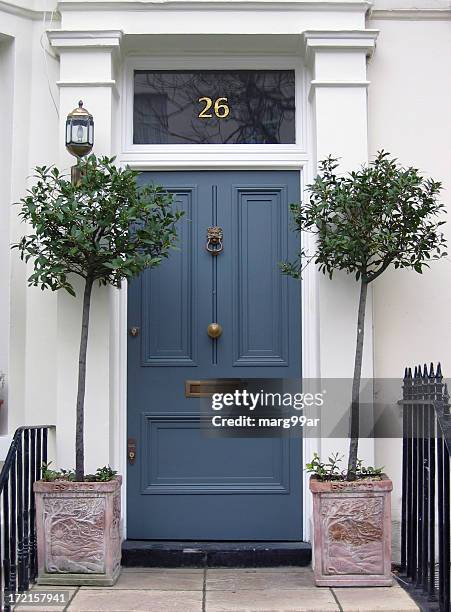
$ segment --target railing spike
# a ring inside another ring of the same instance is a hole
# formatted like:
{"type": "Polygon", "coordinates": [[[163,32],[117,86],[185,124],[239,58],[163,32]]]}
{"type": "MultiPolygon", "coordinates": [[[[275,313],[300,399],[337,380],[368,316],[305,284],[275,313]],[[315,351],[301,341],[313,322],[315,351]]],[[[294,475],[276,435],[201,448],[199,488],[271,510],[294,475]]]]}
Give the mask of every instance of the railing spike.
{"type": "Polygon", "coordinates": [[[442,610],[451,610],[450,601],[450,482],[451,426],[450,397],[447,380],[442,377],[441,363],[431,363],[427,379],[427,367],[414,366],[415,381],[403,387],[403,397],[402,499],[401,512],[401,567],[409,582],[430,601],[438,601],[442,610]],[[439,538],[436,537],[438,524],[439,538]]]}
{"type": "Polygon", "coordinates": [[[423,370],[423,378],[428,378],[428,372],[427,365],[428,364],[424,363],[423,370]]]}
{"type": "Polygon", "coordinates": [[[408,369],[408,377],[411,378],[412,378],[412,370],[410,366],[408,369]]]}
{"type": "Polygon", "coordinates": [[[436,377],[437,379],[441,380],[442,378],[442,374],[441,365],[440,361],[437,366],[436,377]]]}

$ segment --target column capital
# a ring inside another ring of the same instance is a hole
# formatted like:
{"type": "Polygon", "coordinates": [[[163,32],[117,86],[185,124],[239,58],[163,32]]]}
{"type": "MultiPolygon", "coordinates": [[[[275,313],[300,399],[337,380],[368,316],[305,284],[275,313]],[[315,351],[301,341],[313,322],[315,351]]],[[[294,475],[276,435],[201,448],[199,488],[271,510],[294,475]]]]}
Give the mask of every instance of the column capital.
{"type": "Polygon", "coordinates": [[[86,86],[115,88],[114,68],[115,60],[120,53],[120,47],[123,35],[122,30],[48,30],[47,34],[49,41],[55,52],[60,58],[60,79],[57,83],[59,87],[77,87],[86,86]]]}
{"type": "Polygon", "coordinates": [[[63,50],[84,49],[88,49],[92,50],[97,49],[114,51],[120,49],[123,33],[121,30],[62,30],[48,30],[47,34],[50,44],[59,55],[63,50]]]}
{"type": "Polygon", "coordinates": [[[358,29],[356,30],[308,30],[302,33],[302,44],[305,58],[307,63],[311,61],[316,52],[333,50],[340,51],[359,51],[364,52],[367,56],[371,56],[374,52],[379,31],[376,29],[358,29]]]}

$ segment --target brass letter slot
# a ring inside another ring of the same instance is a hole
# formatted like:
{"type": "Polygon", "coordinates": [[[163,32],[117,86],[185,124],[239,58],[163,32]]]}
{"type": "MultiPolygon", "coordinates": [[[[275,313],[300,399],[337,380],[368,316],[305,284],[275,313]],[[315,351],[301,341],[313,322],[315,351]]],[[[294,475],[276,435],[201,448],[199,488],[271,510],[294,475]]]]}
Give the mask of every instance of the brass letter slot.
{"type": "Polygon", "coordinates": [[[231,393],[236,389],[243,389],[246,385],[246,381],[239,379],[226,379],[220,380],[185,380],[185,397],[209,397],[216,393],[231,393]]]}

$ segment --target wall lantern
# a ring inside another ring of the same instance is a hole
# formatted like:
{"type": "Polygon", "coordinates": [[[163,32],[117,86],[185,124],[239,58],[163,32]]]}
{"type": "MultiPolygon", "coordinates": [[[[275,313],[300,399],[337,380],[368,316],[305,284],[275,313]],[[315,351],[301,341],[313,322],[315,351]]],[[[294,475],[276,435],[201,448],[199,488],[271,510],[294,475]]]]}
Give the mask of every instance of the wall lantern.
{"type": "MultiPolygon", "coordinates": [[[[90,153],[93,147],[94,139],[94,122],[93,117],[88,110],[83,107],[83,101],[80,100],[77,108],[68,114],[66,122],[66,147],[69,153],[70,153],[79,159],[84,156],[90,153]]],[[[76,165],[72,169],[72,182],[77,182],[81,179],[76,165]]]]}

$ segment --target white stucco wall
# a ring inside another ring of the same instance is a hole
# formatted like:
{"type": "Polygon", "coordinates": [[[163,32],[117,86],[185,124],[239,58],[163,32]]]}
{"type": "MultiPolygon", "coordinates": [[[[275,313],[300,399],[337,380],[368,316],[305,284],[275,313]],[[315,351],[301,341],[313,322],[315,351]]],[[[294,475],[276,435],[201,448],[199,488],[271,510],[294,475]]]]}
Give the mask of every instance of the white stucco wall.
{"type": "MultiPolygon", "coordinates": [[[[451,105],[451,82],[449,78],[449,59],[451,55],[451,20],[420,19],[372,20],[370,26],[380,30],[377,51],[369,67],[369,77],[372,83],[369,92],[369,133],[370,153],[374,154],[382,147],[397,156],[404,164],[416,166],[435,179],[443,182],[444,190],[442,196],[449,212],[451,208],[451,124],[449,117],[451,105]]],[[[381,378],[400,377],[406,366],[432,361],[441,361],[445,377],[451,375],[451,257],[432,263],[429,270],[420,275],[413,272],[389,270],[374,284],[374,336],[375,376],[381,378]]],[[[378,440],[376,447],[376,459],[379,464],[387,466],[387,470],[395,482],[393,501],[393,516],[399,519],[401,495],[400,487],[401,445],[400,440],[378,440]]],[[[450,216],[448,212],[445,233],[451,239],[450,216]]]]}
{"type": "Polygon", "coordinates": [[[373,0],[373,7],[377,10],[387,10],[412,9],[416,10],[429,9],[448,9],[450,8],[448,0],[373,0]]]}
{"type": "MultiPolygon", "coordinates": [[[[372,83],[369,93],[369,138],[371,155],[381,148],[391,152],[407,165],[414,165],[443,184],[442,200],[451,208],[451,123],[449,116],[451,105],[451,82],[449,78],[449,59],[451,51],[451,21],[401,21],[381,20],[370,22],[373,27],[380,29],[377,51],[369,67],[369,77],[372,83]]],[[[431,268],[422,275],[411,272],[389,271],[375,283],[375,376],[397,376],[404,367],[425,360],[442,361],[446,373],[448,364],[451,373],[451,291],[447,288],[451,270],[451,260],[449,256],[445,260],[431,263],[431,268]]],[[[451,238],[450,225],[445,225],[445,233],[451,238]]]]}
{"type": "MultiPolygon", "coordinates": [[[[5,117],[5,131],[3,139],[4,154],[0,168],[0,205],[3,222],[0,226],[0,280],[2,288],[0,295],[0,373],[6,374],[8,368],[9,352],[10,290],[9,292],[10,260],[9,242],[10,238],[10,210],[7,204],[10,200],[11,180],[11,157],[6,155],[6,151],[11,149],[12,143],[13,95],[14,71],[14,39],[10,36],[0,34],[0,76],[4,85],[0,90],[0,116],[5,117]]],[[[0,432],[5,433],[8,427],[7,420],[7,381],[5,381],[0,389],[0,398],[5,402],[0,411],[0,432]]]]}
{"type": "MultiPolygon", "coordinates": [[[[8,6],[6,11],[1,11],[0,30],[2,38],[0,48],[0,66],[2,81],[0,104],[6,118],[5,136],[0,143],[2,165],[1,198],[1,250],[0,281],[2,285],[0,312],[0,326],[2,341],[0,353],[0,367],[7,375],[6,407],[0,417],[0,434],[26,422],[46,422],[53,419],[52,378],[52,358],[54,354],[54,338],[48,329],[53,325],[50,305],[52,296],[40,296],[36,303],[36,293],[26,289],[26,267],[8,247],[23,234],[24,229],[19,222],[16,208],[11,204],[24,195],[33,165],[54,162],[56,139],[56,111],[49,97],[44,59],[39,40],[47,25],[42,22],[43,15],[37,15],[8,6]],[[26,343],[39,341],[39,350],[30,352],[26,343]],[[26,413],[27,400],[33,406],[32,415],[26,413]]],[[[47,70],[54,89],[58,65],[50,56],[47,63],[47,70]]]]}

